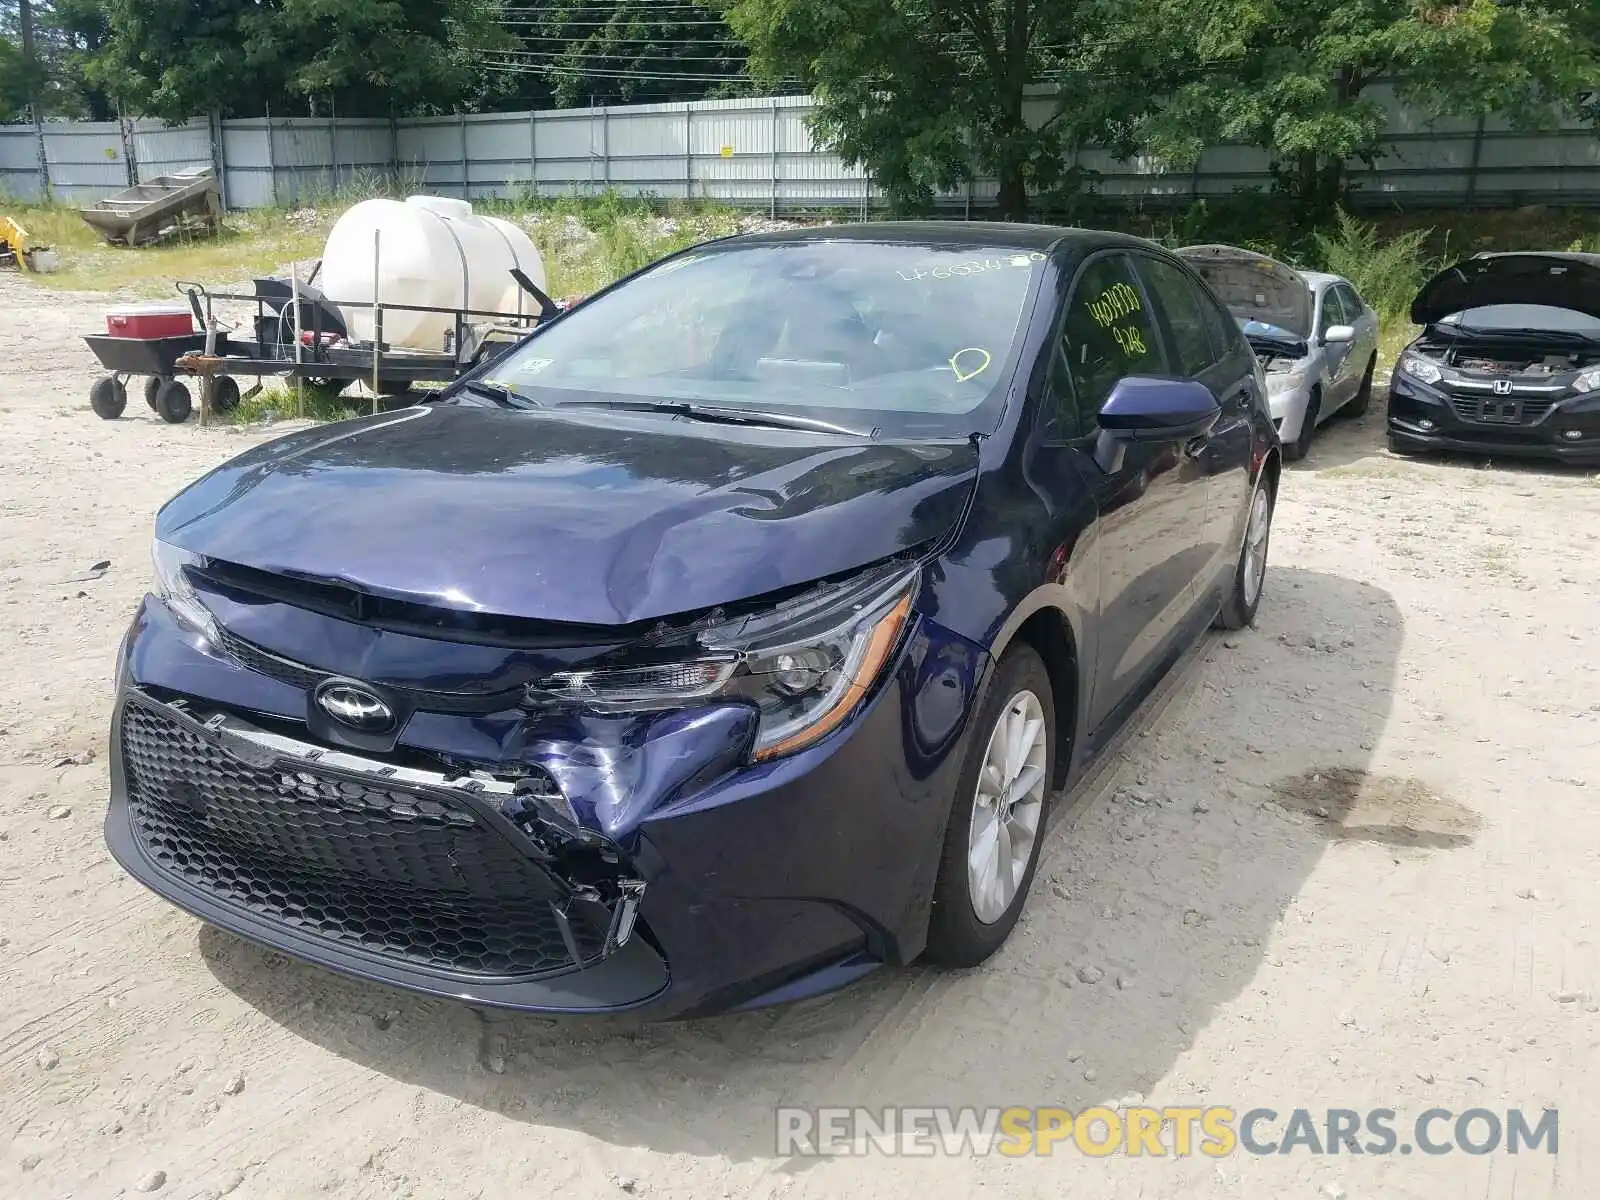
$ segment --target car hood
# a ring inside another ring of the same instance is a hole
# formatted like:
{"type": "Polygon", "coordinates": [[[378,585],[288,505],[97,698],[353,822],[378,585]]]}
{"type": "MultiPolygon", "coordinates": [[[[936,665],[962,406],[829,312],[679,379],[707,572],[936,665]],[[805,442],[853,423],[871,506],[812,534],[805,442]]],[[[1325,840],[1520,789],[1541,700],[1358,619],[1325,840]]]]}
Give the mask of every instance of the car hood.
{"type": "Polygon", "coordinates": [[[1238,247],[1209,244],[1184,247],[1176,251],[1206,282],[1235,317],[1281,327],[1302,338],[1309,335],[1312,321],[1313,297],[1305,279],[1290,266],[1267,256],[1238,247]]]}
{"type": "Polygon", "coordinates": [[[1506,304],[1534,304],[1571,309],[1600,319],[1600,255],[1556,252],[1522,252],[1483,254],[1450,266],[1425,283],[1411,303],[1411,322],[1425,326],[1467,309],[1506,304]]]}
{"type": "Polygon", "coordinates": [[[428,405],[305,431],[250,450],[193,485],[161,510],[156,534],[183,549],[243,567],[351,587],[378,596],[470,613],[614,626],[706,609],[846,572],[937,538],[960,520],[976,477],[977,451],[971,443],[895,444],[614,411],[538,412],[428,405]]]}

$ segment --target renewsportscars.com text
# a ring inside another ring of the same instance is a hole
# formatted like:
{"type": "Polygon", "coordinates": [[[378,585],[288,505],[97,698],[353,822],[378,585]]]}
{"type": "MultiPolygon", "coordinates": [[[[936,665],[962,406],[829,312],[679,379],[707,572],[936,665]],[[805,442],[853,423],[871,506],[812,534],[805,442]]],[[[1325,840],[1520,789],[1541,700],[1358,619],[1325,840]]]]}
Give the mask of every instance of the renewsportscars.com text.
{"type": "Polygon", "coordinates": [[[1558,1110],[1427,1109],[1410,1118],[1392,1109],[1236,1109],[1222,1106],[1089,1108],[1075,1114],[1065,1108],[1016,1106],[1004,1108],[778,1108],[776,1115],[776,1151],[783,1156],[837,1156],[879,1154],[898,1156],[970,1155],[1045,1156],[1060,1152],[1099,1157],[1120,1154],[1132,1157],[1225,1157],[1242,1152],[1253,1155],[1413,1155],[1559,1153],[1558,1110]]]}

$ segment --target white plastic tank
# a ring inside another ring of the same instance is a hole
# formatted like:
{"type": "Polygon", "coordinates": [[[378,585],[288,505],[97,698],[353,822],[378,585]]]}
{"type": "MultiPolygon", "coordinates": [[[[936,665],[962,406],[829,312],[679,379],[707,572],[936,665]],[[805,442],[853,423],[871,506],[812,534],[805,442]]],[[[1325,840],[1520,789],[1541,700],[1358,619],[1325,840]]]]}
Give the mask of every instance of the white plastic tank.
{"type": "MultiPolygon", "coordinates": [[[[373,340],[372,302],[399,304],[511,314],[535,314],[539,305],[509,274],[517,266],[543,290],[547,285],[540,255],[524,231],[508,221],[476,213],[468,201],[434,196],[413,196],[404,201],[373,199],[356,204],[341,216],[328,235],[317,285],[328,299],[341,307],[352,342],[373,340]]],[[[392,347],[443,352],[455,327],[451,314],[383,310],[383,342],[392,347]]],[[[492,324],[494,317],[468,317],[473,324],[492,324]]]]}

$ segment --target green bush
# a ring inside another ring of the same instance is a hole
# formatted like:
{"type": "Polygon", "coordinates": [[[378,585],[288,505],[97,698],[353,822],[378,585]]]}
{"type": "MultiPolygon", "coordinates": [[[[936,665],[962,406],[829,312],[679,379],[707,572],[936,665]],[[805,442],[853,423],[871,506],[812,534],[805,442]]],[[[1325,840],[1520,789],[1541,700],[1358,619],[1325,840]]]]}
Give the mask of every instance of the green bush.
{"type": "Polygon", "coordinates": [[[1349,280],[1372,308],[1386,318],[1406,313],[1419,287],[1438,269],[1437,260],[1425,250],[1432,233],[1432,229],[1412,229],[1385,240],[1374,225],[1360,221],[1340,208],[1335,229],[1328,232],[1318,231],[1313,235],[1320,267],[1349,280]]]}

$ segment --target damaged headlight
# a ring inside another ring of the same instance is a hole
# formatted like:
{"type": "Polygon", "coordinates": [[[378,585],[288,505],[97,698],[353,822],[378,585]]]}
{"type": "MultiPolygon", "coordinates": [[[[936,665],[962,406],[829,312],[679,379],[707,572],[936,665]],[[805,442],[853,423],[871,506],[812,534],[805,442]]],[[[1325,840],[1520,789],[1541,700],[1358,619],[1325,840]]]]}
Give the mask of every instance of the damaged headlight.
{"type": "Polygon", "coordinates": [[[565,702],[600,711],[631,712],[681,708],[718,701],[746,701],[761,714],[753,752],[757,760],[784,756],[809,746],[840,725],[871,688],[892,655],[909,620],[917,571],[903,568],[873,572],[835,588],[809,593],[760,613],[699,628],[683,655],[657,664],[565,672],[527,690],[530,703],[565,702]]]}
{"type": "Polygon", "coordinates": [[[211,641],[215,640],[216,631],[215,619],[196,594],[184,568],[205,566],[204,558],[157,539],[153,543],[154,591],[181,622],[211,641]]]}

